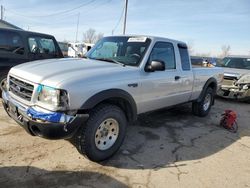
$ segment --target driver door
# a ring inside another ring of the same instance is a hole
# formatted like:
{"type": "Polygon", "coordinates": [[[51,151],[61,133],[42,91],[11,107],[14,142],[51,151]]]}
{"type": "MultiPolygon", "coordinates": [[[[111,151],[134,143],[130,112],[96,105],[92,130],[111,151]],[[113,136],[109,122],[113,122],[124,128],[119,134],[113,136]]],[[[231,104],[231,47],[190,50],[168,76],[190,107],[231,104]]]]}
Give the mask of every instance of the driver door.
{"type": "Polygon", "coordinates": [[[142,101],[140,109],[140,113],[141,113],[158,109],[174,105],[179,103],[178,98],[179,92],[181,88],[181,83],[178,76],[179,74],[179,70],[177,70],[176,61],[176,57],[174,47],[172,43],[166,42],[156,42],[152,50],[148,61],[161,61],[165,63],[165,71],[144,72],[141,78],[142,83],[142,91],[141,89],[142,97],[142,101]]]}

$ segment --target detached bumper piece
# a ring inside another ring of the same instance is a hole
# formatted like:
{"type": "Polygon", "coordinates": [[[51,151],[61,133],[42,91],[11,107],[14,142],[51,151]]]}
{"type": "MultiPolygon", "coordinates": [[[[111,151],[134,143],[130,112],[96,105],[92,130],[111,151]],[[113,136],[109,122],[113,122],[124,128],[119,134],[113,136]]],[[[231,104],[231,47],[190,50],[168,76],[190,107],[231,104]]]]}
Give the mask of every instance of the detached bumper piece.
{"type": "Polygon", "coordinates": [[[39,108],[35,107],[28,107],[23,105],[19,103],[13,99],[5,92],[3,92],[3,105],[5,110],[9,116],[13,119],[31,135],[35,136],[39,136],[48,139],[65,139],[70,138],[76,133],[78,129],[88,118],[88,114],[78,114],[74,116],[70,116],[60,112],[54,112],[43,110],[39,108]]]}

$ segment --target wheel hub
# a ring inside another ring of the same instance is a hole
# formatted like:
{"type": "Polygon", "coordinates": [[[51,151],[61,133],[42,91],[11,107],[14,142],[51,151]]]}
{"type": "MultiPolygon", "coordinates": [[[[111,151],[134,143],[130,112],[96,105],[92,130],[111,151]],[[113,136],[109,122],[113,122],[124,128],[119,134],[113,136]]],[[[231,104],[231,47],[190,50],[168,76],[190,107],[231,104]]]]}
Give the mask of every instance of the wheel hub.
{"type": "Polygon", "coordinates": [[[104,120],[99,126],[96,131],[95,136],[95,143],[96,147],[100,150],[106,150],[112,147],[116,141],[118,137],[119,131],[119,124],[116,120],[112,118],[107,118],[109,119],[104,120]]]}
{"type": "Polygon", "coordinates": [[[212,97],[210,93],[208,93],[205,98],[204,101],[203,106],[203,110],[206,111],[209,109],[211,102],[212,97]]]}

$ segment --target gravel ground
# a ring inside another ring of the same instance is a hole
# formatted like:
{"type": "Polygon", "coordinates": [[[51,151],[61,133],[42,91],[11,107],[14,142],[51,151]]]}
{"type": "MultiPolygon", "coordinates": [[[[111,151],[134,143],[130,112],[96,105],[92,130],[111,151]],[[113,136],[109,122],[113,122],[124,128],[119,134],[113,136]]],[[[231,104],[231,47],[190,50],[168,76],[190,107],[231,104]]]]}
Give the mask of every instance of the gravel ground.
{"type": "Polygon", "coordinates": [[[109,187],[183,187],[234,187],[250,187],[250,105],[245,103],[239,103],[222,99],[217,99],[208,117],[202,118],[196,117],[192,115],[190,105],[185,105],[168,110],[163,110],[147,114],[141,115],[138,120],[134,125],[128,126],[126,138],[123,145],[116,155],[109,160],[98,164],[92,162],[80,155],[72,144],[65,140],[50,141],[37,137],[33,137],[28,134],[6,115],[2,106],[0,104],[0,187],[109,187]],[[239,129],[237,133],[231,133],[224,129],[218,126],[221,113],[227,108],[235,110],[238,114],[238,121],[239,129]]]}

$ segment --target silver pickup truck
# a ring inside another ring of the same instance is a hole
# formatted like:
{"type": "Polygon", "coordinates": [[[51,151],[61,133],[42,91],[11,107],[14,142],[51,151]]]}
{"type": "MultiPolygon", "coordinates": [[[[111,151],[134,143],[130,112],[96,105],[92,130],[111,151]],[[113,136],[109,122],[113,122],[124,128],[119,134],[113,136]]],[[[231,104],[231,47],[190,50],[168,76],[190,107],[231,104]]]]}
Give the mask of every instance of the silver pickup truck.
{"type": "Polygon", "coordinates": [[[101,39],[86,55],[85,59],[65,59],[36,61],[13,67],[8,74],[7,85],[2,94],[3,98],[3,104],[7,113],[31,135],[39,136],[49,139],[64,139],[73,138],[79,152],[94,161],[100,161],[109,158],[118,150],[124,140],[127,124],[136,120],[139,114],[192,101],[194,115],[205,116],[209,113],[211,107],[214,103],[214,96],[223,78],[223,70],[219,68],[192,68],[186,44],[179,41],[156,37],[144,36],[112,36],[101,39]]]}

